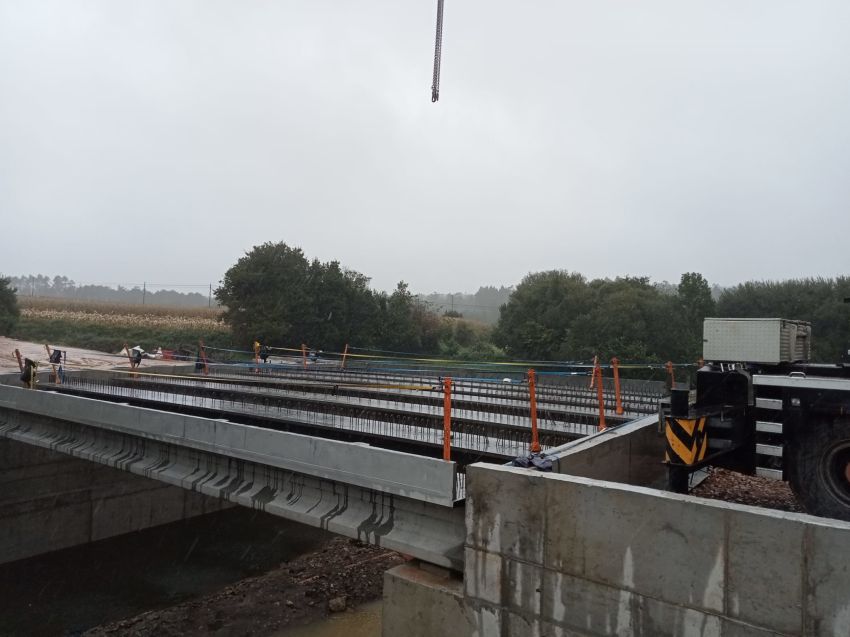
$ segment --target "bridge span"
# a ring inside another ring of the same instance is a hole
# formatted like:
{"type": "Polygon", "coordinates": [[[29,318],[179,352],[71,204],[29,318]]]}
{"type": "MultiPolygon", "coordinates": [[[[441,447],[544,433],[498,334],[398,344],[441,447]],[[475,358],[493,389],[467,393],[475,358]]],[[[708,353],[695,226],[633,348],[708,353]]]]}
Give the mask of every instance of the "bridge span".
{"type": "MultiPolygon", "coordinates": [[[[501,464],[528,453],[531,437],[528,385],[518,375],[457,379],[452,383],[450,460],[443,459],[445,410],[442,378],[429,371],[410,373],[273,365],[259,367],[221,366],[208,375],[186,368],[68,372],[60,384],[42,375],[36,389],[23,388],[15,376],[5,377],[0,385],[0,436],[83,459],[396,550],[455,571],[463,568],[465,467],[479,461],[501,464]]],[[[545,452],[550,453],[598,431],[598,407],[586,377],[553,377],[536,385],[538,438],[545,452]]],[[[622,387],[623,414],[615,413],[613,388],[606,387],[608,424],[622,423],[654,411],[661,384],[633,382],[622,387]]]]}

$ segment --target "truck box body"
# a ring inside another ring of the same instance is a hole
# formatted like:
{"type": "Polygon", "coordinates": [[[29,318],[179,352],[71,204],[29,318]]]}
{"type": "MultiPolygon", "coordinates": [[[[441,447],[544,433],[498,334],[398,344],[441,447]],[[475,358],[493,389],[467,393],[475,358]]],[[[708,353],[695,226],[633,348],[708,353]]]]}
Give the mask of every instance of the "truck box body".
{"type": "Polygon", "coordinates": [[[808,322],[775,318],[706,318],[704,322],[703,345],[703,356],[706,361],[721,362],[737,362],[773,364],[808,361],[810,357],[811,339],[811,326],[808,322]]]}

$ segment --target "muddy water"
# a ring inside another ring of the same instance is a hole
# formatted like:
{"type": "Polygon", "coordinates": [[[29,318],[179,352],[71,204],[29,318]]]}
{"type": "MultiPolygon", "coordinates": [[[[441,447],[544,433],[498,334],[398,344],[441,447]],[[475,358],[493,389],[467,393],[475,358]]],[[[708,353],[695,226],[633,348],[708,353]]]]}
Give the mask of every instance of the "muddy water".
{"type": "Polygon", "coordinates": [[[276,637],[381,637],[381,600],[362,605],[353,610],[331,615],[326,619],[296,628],[288,629],[277,634],[276,637]]]}
{"type": "Polygon", "coordinates": [[[213,591],[247,577],[268,571],[280,564],[321,546],[330,536],[324,532],[262,513],[240,507],[202,517],[0,566],[0,635],[72,635],[102,623],[132,616],[145,611],[166,607],[213,591]]]}

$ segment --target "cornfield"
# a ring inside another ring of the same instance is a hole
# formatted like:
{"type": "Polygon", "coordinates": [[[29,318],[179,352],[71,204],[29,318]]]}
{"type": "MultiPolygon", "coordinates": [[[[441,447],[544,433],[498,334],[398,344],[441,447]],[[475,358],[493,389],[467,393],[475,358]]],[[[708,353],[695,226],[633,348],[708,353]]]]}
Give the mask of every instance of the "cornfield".
{"type": "Polygon", "coordinates": [[[203,331],[228,331],[227,327],[221,320],[221,308],[146,306],[104,302],[38,297],[20,297],[19,302],[22,318],[41,320],[61,320],[100,326],[118,326],[125,327],[185,329],[203,331]]]}
{"type": "MultiPolygon", "coordinates": [[[[201,320],[204,326],[220,323],[222,308],[179,307],[156,305],[141,305],[125,303],[114,303],[106,301],[90,301],[21,296],[17,298],[22,315],[43,318],[73,318],[86,321],[85,315],[91,315],[90,320],[101,322],[109,322],[109,316],[121,317],[125,323],[128,317],[137,317],[136,324],[141,318],[146,325],[158,319],[177,319],[176,324],[183,326],[191,326],[191,320],[201,320]]],[[[162,322],[162,326],[175,323],[162,322]]]]}

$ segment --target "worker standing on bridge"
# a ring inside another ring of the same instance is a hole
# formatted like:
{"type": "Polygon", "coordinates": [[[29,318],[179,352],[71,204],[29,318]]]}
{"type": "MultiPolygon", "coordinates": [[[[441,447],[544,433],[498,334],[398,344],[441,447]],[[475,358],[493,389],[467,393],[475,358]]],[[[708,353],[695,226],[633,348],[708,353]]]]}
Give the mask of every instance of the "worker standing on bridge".
{"type": "Polygon", "coordinates": [[[267,363],[269,355],[269,350],[268,346],[264,345],[262,345],[259,351],[259,356],[263,363],[267,363]]]}

